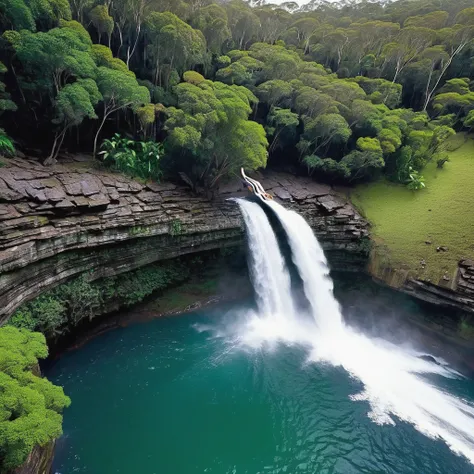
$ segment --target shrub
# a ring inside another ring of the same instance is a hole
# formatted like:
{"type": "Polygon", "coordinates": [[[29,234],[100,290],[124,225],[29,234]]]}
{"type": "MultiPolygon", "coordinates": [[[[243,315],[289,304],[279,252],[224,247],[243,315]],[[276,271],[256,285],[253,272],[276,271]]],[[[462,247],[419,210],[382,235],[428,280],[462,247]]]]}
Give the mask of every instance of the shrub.
{"type": "Polygon", "coordinates": [[[100,305],[101,301],[100,291],[92,284],[86,280],[86,276],[82,274],[79,278],[64,284],[38,297],[32,301],[20,307],[12,316],[9,321],[10,325],[20,328],[39,331],[51,338],[62,333],[65,327],[77,325],[84,317],[91,319],[100,305]]]}
{"type": "Polygon", "coordinates": [[[86,318],[91,319],[106,308],[108,302],[118,300],[126,306],[130,306],[141,301],[155,291],[163,289],[173,284],[186,280],[190,274],[188,266],[178,260],[163,264],[150,265],[115,277],[103,278],[93,282],[89,282],[85,274],[71,281],[61,285],[48,292],[41,295],[32,301],[21,306],[11,317],[8,324],[17,328],[40,331],[49,338],[54,338],[70,330],[86,318]]]}
{"type": "Polygon", "coordinates": [[[37,330],[49,336],[53,336],[56,332],[57,328],[61,327],[65,323],[67,319],[66,309],[63,303],[51,292],[49,292],[20,307],[12,316],[9,321],[9,324],[18,328],[33,330],[37,330]]]}
{"type": "Polygon", "coordinates": [[[0,328],[0,391],[2,395],[0,399],[0,472],[4,472],[22,464],[36,445],[43,446],[62,434],[62,410],[70,404],[70,400],[64,393],[62,388],[54,385],[46,379],[33,374],[32,370],[37,366],[38,358],[45,358],[48,353],[44,335],[8,326],[0,328]]]}
{"type": "Polygon", "coordinates": [[[4,130],[0,128],[0,154],[2,154],[5,156],[14,156],[15,152],[15,148],[13,142],[8,136],[4,130]]]}
{"type": "Polygon", "coordinates": [[[450,161],[449,156],[447,155],[445,155],[438,159],[437,160],[437,168],[443,169],[445,163],[449,161],[450,161]]]}
{"type": "Polygon", "coordinates": [[[182,225],[181,221],[178,219],[173,219],[175,220],[171,221],[169,231],[172,236],[177,236],[181,234],[183,232],[182,225]]]}
{"type": "Polygon", "coordinates": [[[113,285],[114,291],[109,297],[113,299],[119,298],[127,307],[140,302],[146,297],[156,291],[164,289],[172,284],[186,280],[190,274],[189,269],[184,264],[171,262],[168,264],[158,265],[154,265],[146,267],[115,277],[113,285]]]}
{"type": "Polygon", "coordinates": [[[162,173],[160,167],[160,160],[164,154],[163,147],[161,143],[150,141],[145,142],[132,140],[122,137],[117,133],[109,140],[107,139],[102,142],[100,155],[102,155],[105,164],[113,169],[133,177],[138,177],[144,179],[152,179],[158,181],[162,178],[162,173]]]}
{"type": "Polygon", "coordinates": [[[308,155],[303,158],[303,162],[307,167],[309,174],[312,175],[315,171],[331,179],[341,180],[345,180],[349,178],[351,174],[349,167],[344,163],[338,162],[330,158],[321,158],[315,155],[308,155]]]}
{"type": "Polygon", "coordinates": [[[410,167],[409,172],[409,178],[407,183],[407,187],[412,190],[420,190],[424,188],[425,188],[424,177],[417,171],[410,167]]]}

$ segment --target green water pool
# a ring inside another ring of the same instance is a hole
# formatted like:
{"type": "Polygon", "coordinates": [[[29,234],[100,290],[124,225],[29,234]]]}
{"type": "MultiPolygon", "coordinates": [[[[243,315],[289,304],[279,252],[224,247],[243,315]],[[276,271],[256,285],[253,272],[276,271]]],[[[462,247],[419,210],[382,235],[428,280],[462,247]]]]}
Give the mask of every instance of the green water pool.
{"type": "MultiPolygon", "coordinates": [[[[232,474],[310,474],[394,473],[399,474],[451,474],[474,473],[474,467],[465,459],[453,453],[442,441],[430,439],[405,422],[380,426],[368,419],[369,405],[363,401],[353,401],[348,397],[362,389],[361,383],[347,374],[342,368],[308,362],[306,350],[301,347],[280,345],[271,349],[243,350],[211,332],[195,330],[197,325],[215,324],[229,312],[228,306],[177,317],[157,320],[116,330],[96,338],[77,351],[65,354],[48,369],[47,376],[62,386],[73,402],[64,415],[64,436],[59,440],[53,472],[64,474],[80,473],[97,474],[192,474],[197,473],[232,474]]],[[[446,389],[467,399],[474,400],[474,382],[466,380],[443,381],[446,389]]]]}

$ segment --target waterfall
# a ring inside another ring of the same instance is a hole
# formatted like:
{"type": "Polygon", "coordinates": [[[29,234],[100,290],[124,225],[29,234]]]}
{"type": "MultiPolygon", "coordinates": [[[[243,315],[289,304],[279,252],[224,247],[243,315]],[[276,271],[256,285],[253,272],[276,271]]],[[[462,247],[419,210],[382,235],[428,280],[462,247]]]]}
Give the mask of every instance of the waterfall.
{"type": "Polygon", "coordinates": [[[291,283],[289,274],[279,248],[276,237],[265,213],[258,204],[245,200],[237,200],[243,216],[247,230],[248,242],[250,253],[250,267],[260,314],[282,320],[283,319],[291,318],[294,313],[293,301],[290,288],[291,283]]]}
{"type": "Polygon", "coordinates": [[[310,347],[310,360],[316,363],[323,361],[333,366],[343,367],[352,377],[363,383],[363,391],[350,397],[355,401],[366,401],[370,406],[369,417],[378,424],[395,424],[399,420],[410,423],[420,432],[432,438],[442,439],[455,452],[465,456],[474,464],[474,409],[469,403],[450,394],[435,385],[433,381],[436,377],[455,378],[461,375],[445,366],[439,366],[419,358],[419,352],[403,349],[386,341],[370,338],[346,326],[343,321],[339,305],[333,294],[333,287],[323,250],[306,221],[296,213],[287,210],[275,202],[265,201],[271,211],[275,213],[286,232],[292,255],[292,259],[302,279],[306,297],[310,304],[312,313],[312,322],[308,326],[308,319],[299,317],[296,311],[291,290],[291,280],[272,228],[266,214],[258,204],[243,200],[237,200],[243,214],[247,231],[252,279],[256,291],[259,314],[250,314],[250,320],[241,325],[239,339],[242,344],[252,345],[278,341],[302,344],[310,347]]]}
{"type": "Polygon", "coordinates": [[[268,201],[267,203],[279,219],[287,235],[292,252],[293,259],[303,281],[305,294],[311,305],[316,324],[321,335],[334,335],[341,331],[342,319],[339,305],[333,294],[333,283],[330,277],[326,258],[322,248],[312,230],[303,217],[295,212],[287,210],[276,202],[268,201]]]}

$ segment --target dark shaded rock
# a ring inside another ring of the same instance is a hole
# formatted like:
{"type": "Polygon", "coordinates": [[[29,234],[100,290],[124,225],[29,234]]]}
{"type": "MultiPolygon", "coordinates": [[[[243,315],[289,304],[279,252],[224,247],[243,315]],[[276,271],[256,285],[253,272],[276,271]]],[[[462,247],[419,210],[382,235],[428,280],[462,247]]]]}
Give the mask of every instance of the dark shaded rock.
{"type": "Polygon", "coordinates": [[[137,198],[141,201],[145,203],[149,203],[160,202],[163,200],[161,194],[148,191],[143,191],[138,194],[137,193],[137,198]]]}
{"type": "Polygon", "coordinates": [[[23,169],[16,169],[16,168],[11,170],[12,177],[16,180],[32,180],[40,178],[46,178],[50,176],[50,173],[45,171],[41,172],[42,171],[30,171],[23,169]]]}
{"type": "Polygon", "coordinates": [[[71,200],[76,206],[81,207],[88,207],[91,200],[81,195],[73,198],[71,198],[71,200]]]}
{"type": "Polygon", "coordinates": [[[90,197],[89,203],[89,207],[106,207],[111,202],[108,196],[105,195],[101,193],[100,193],[90,197]]]}
{"type": "Polygon", "coordinates": [[[309,192],[305,189],[296,189],[293,187],[292,186],[289,190],[290,194],[294,197],[293,198],[297,200],[297,201],[301,201],[307,199],[309,196],[309,192]]]}
{"type": "MultiPolygon", "coordinates": [[[[49,200],[46,194],[46,192],[50,192],[52,195],[55,192],[49,189],[36,189],[28,186],[24,188],[28,195],[34,199],[35,200],[41,203],[47,202],[49,200]]],[[[60,195],[62,196],[65,194],[63,193],[60,195]]]]}

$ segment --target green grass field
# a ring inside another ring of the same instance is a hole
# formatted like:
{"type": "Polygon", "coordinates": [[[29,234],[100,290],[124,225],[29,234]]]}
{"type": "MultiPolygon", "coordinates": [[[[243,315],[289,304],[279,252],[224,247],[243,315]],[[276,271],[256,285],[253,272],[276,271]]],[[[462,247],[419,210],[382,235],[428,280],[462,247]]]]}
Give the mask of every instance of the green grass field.
{"type": "Polygon", "coordinates": [[[351,200],[372,225],[372,235],[380,252],[384,253],[391,267],[407,269],[410,274],[436,282],[447,272],[449,278],[453,279],[459,259],[474,257],[474,142],[472,138],[466,139],[465,134],[457,134],[448,145],[451,150],[449,162],[445,164],[443,169],[438,169],[435,163],[429,163],[422,173],[425,178],[426,188],[419,191],[410,191],[406,187],[383,181],[360,186],[351,192],[351,200]],[[436,252],[438,246],[448,246],[448,252],[436,252]],[[420,264],[425,261],[425,268],[420,264]]]}

